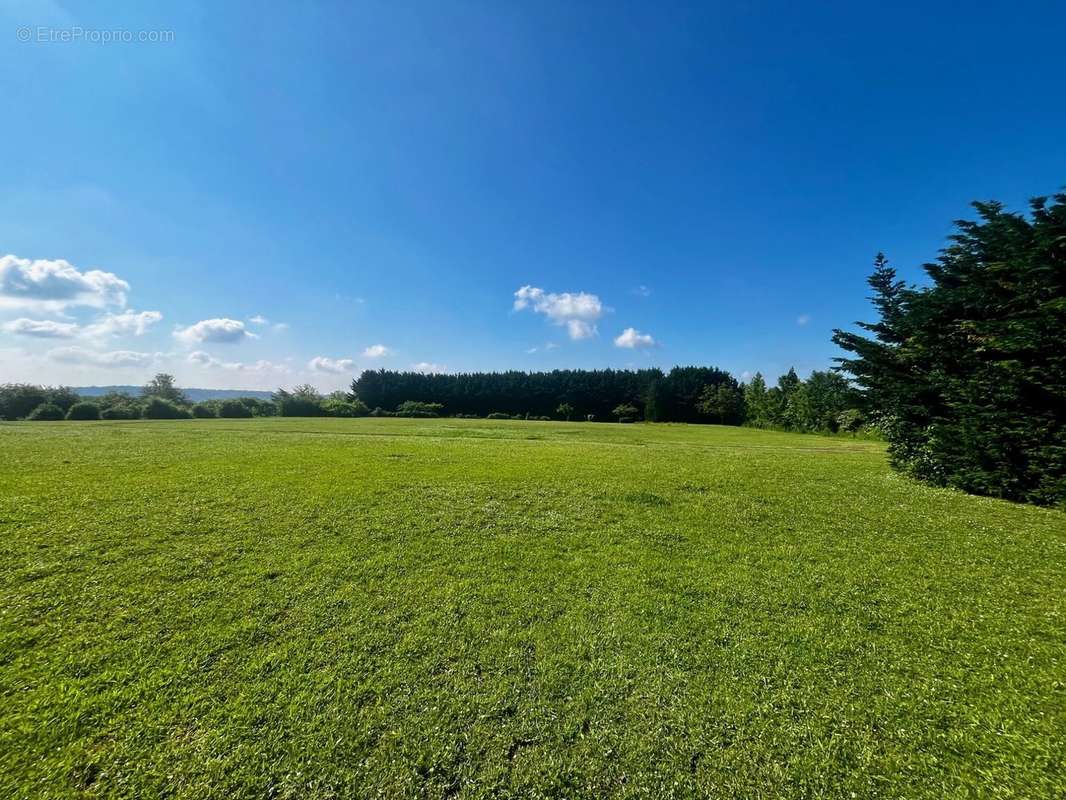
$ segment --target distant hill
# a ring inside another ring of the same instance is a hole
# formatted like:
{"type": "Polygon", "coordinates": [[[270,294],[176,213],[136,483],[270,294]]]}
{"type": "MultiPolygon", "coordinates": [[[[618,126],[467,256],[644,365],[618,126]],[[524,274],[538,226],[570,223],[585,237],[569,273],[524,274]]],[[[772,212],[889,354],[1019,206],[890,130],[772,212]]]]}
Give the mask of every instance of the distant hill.
{"type": "MultiPolygon", "coordinates": [[[[200,402],[205,400],[244,397],[251,397],[264,400],[270,400],[272,392],[266,391],[223,389],[181,388],[191,402],[200,402]]],[[[72,387],[74,391],[83,396],[90,397],[100,396],[112,392],[126,393],[135,396],[140,396],[141,386],[125,385],[107,386],[72,387]]]]}

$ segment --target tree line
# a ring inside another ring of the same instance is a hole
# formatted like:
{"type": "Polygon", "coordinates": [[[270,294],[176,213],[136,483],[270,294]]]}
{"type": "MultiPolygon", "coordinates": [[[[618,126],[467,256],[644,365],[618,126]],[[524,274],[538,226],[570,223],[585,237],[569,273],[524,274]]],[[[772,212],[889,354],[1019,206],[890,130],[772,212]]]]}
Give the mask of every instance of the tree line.
{"type": "Polygon", "coordinates": [[[759,373],[746,385],[718,368],[689,366],[669,370],[560,370],[534,373],[514,372],[441,375],[381,370],[366,372],[353,382],[351,391],[323,394],[310,384],[275,391],[270,401],[248,397],[190,403],[171,375],[159,373],[135,396],[119,392],[85,399],[69,388],[14,384],[0,385],[0,418],[39,420],[242,418],[273,416],[321,417],[430,417],[443,416],[546,420],[686,422],[753,426],[811,432],[857,431],[864,419],[859,396],[838,373],[816,371],[804,381],[791,369],[769,388],[759,373]]]}
{"type": "Polygon", "coordinates": [[[713,367],[679,366],[665,372],[659,369],[629,370],[559,370],[531,373],[516,371],[488,373],[431,374],[377,370],[364,372],[353,382],[351,394],[373,409],[395,408],[407,400],[438,404],[449,415],[590,420],[704,423],[753,426],[811,432],[856,431],[865,419],[861,396],[840,373],[816,371],[805,381],[792,368],[770,387],[759,373],[747,383],[740,382],[726,371],[713,367]]]}
{"type": "Polygon", "coordinates": [[[148,382],[137,395],[120,392],[111,392],[100,396],[84,397],[68,387],[45,387],[36,385],[11,383],[0,385],[0,420],[58,421],[214,418],[242,418],[280,416],[327,416],[350,417],[367,415],[370,410],[343,391],[324,395],[311,385],[301,385],[290,390],[280,389],[268,400],[252,397],[214,399],[193,403],[176,384],[174,376],[160,373],[148,382]]]}

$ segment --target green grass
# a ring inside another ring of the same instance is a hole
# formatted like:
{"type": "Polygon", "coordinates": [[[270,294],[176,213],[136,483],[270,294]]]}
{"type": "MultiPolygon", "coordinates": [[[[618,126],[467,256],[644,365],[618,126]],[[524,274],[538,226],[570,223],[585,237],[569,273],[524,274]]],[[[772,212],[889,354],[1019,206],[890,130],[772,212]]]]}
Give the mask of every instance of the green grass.
{"type": "Polygon", "coordinates": [[[919,486],[890,472],[878,443],[727,428],[448,420],[268,420],[0,424],[0,798],[86,796],[143,798],[408,797],[1064,797],[1066,782],[1066,514],[919,486]]]}

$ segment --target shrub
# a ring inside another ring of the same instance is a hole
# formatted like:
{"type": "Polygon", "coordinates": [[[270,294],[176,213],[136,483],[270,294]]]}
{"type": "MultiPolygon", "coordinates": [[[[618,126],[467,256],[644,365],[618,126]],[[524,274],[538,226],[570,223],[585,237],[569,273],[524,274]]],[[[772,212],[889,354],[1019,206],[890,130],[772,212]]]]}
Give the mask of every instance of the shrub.
{"type": "Polygon", "coordinates": [[[71,406],[67,413],[66,418],[68,420],[86,421],[91,420],[101,420],[101,414],[100,409],[97,404],[90,402],[78,402],[71,406]]]}
{"type": "Polygon", "coordinates": [[[202,419],[211,418],[216,418],[218,414],[214,405],[208,402],[203,402],[195,404],[192,408],[191,411],[193,417],[202,419]]]}
{"type": "Polygon", "coordinates": [[[486,419],[499,420],[505,419],[507,420],[511,419],[511,415],[506,413],[498,412],[493,412],[487,415],[486,419]]]}
{"type": "Polygon", "coordinates": [[[218,412],[218,416],[222,418],[251,418],[253,415],[252,410],[239,399],[227,399],[221,402],[218,412]]]}
{"type": "Polygon", "coordinates": [[[141,418],[141,410],[139,406],[132,402],[118,403],[105,407],[101,412],[101,417],[106,420],[132,420],[141,418]]]}
{"type": "Polygon", "coordinates": [[[439,403],[412,401],[403,401],[397,408],[396,415],[406,417],[437,417],[443,409],[443,405],[439,403]]]}
{"type": "Polygon", "coordinates": [[[385,410],[380,407],[376,407],[370,414],[371,417],[392,417],[397,416],[395,412],[385,410]]]}
{"type": "Polygon", "coordinates": [[[64,415],[62,409],[58,406],[52,403],[43,403],[33,409],[27,417],[28,420],[41,421],[56,421],[64,419],[64,415]]]}
{"type": "Polygon", "coordinates": [[[332,417],[340,417],[349,418],[360,417],[368,415],[370,411],[362,401],[357,398],[351,400],[341,397],[330,396],[323,404],[323,408],[328,415],[332,417]]]}
{"type": "Polygon", "coordinates": [[[612,414],[617,417],[619,422],[631,422],[635,421],[638,411],[635,406],[625,403],[617,406],[612,410],[612,414]]]}
{"type": "Polygon", "coordinates": [[[148,419],[181,419],[188,418],[192,415],[183,407],[179,406],[172,402],[156,396],[148,398],[142,411],[143,418],[148,419]]]}

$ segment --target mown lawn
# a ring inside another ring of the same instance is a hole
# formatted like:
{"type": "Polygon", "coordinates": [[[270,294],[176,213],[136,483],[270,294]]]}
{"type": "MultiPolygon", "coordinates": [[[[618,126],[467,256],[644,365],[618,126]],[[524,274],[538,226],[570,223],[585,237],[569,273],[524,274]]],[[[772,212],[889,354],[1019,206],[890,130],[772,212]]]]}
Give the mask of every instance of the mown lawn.
{"type": "Polygon", "coordinates": [[[1064,797],[1066,788],[1066,514],[922,487],[890,473],[878,443],[712,427],[424,420],[270,420],[0,424],[0,797],[257,798],[318,797],[1064,797]]]}

